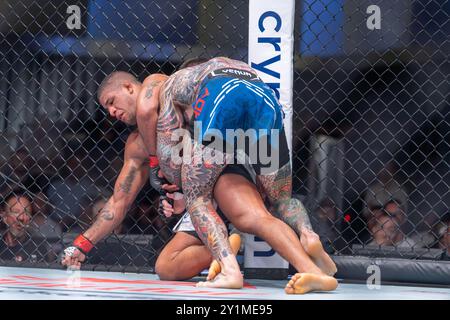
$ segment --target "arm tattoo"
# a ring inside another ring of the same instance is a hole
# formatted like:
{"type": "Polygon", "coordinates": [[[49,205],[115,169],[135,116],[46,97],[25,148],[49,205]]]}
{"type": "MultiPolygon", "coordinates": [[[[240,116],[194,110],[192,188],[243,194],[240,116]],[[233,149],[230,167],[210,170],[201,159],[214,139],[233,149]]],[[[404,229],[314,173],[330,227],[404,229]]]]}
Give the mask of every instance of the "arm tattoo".
{"type": "Polygon", "coordinates": [[[155,87],[161,83],[162,82],[158,80],[154,80],[156,81],[153,81],[149,84],[147,85],[146,90],[145,97],[146,99],[150,99],[153,95],[153,91],[155,87]]]}
{"type": "MultiPolygon", "coordinates": [[[[212,197],[213,188],[218,178],[226,165],[225,154],[222,154],[223,158],[220,163],[213,163],[206,166],[204,160],[198,163],[193,159],[190,164],[183,165],[182,170],[182,179],[183,191],[186,186],[187,195],[186,193],[186,207],[190,206],[198,197],[212,197]]],[[[204,155],[205,146],[201,145],[197,142],[194,142],[193,150],[201,149],[204,155]]],[[[215,153],[219,156],[218,151],[215,153]]],[[[197,153],[194,150],[193,154],[197,153]]]]}
{"type": "Polygon", "coordinates": [[[114,209],[111,204],[110,201],[108,201],[100,212],[99,215],[100,218],[107,221],[110,221],[114,219],[114,209]]]}
{"type": "Polygon", "coordinates": [[[181,119],[179,119],[178,115],[175,109],[175,106],[173,100],[172,86],[173,82],[169,79],[163,86],[161,90],[160,99],[160,113],[158,117],[157,131],[170,131],[179,128],[181,123],[181,119]]]}
{"type": "Polygon", "coordinates": [[[178,142],[171,140],[172,135],[171,131],[167,131],[163,132],[157,132],[157,155],[160,160],[160,167],[166,179],[173,184],[174,184],[181,188],[182,187],[181,174],[181,164],[174,162],[172,158],[172,152],[174,147],[178,142]]]}
{"type": "Polygon", "coordinates": [[[181,164],[175,164],[172,160],[172,149],[180,142],[171,140],[174,130],[180,129],[180,120],[176,111],[175,110],[175,106],[172,101],[170,86],[170,80],[162,86],[160,98],[160,111],[157,126],[157,155],[160,160],[160,166],[167,180],[181,188],[181,164]]]}
{"type": "Polygon", "coordinates": [[[136,176],[137,170],[135,167],[131,167],[130,171],[125,178],[123,182],[119,184],[120,188],[123,192],[128,194],[129,193],[133,182],[136,176]]]}

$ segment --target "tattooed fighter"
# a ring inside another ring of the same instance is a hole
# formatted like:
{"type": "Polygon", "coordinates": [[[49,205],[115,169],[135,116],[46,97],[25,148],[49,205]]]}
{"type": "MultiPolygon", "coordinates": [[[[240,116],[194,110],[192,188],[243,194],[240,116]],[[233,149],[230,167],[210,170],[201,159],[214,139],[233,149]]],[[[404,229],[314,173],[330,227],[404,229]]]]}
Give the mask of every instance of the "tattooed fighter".
{"type": "MultiPolygon", "coordinates": [[[[227,219],[239,230],[248,233],[255,234],[269,242],[277,251],[281,250],[293,265],[297,266],[302,261],[297,258],[298,249],[301,245],[293,230],[284,223],[270,214],[265,207],[260,195],[256,189],[248,172],[240,165],[228,165],[221,174],[214,188],[214,197],[222,213],[222,217],[227,219]]],[[[128,209],[141,189],[145,185],[149,171],[147,151],[138,132],[134,131],[128,137],[125,145],[124,164],[115,183],[114,193],[108,203],[101,211],[93,225],[75,240],[73,246],[66,249],[72,254],[66,254],[62,263],[69,267],[80,268],[86,257],[94,244],[113,232],[116,226],[122,222],[128,209]]],[[[156,263],[155,270],[161,280],[183,280],[192,278],[210,266],[212,259],[209,249],[203,245],[189,219],[189,215],[185,215],[176,228],[176,233],[159,255],[156,263]]],[[[327,255],[323,250],[317,237],[306,239],[307,235],[302,234],[302,240],[310,245],[304,249],[311,257],[324,273],[332,275],[335,271],[334,264],[327,264],[327,255]]],[[[325,285],[320,286],[305,274],[301,288],[303,293],[315,290],[326,290],[325,285]]],[[[174,208],[164,201],[164,214],[169,215],[184,212],[183,200],[175,200],[174,208]]],[[[235,254],[239,248],[240,240],[238,235],[234,234],[228,238],[235,254]]],[[[213,279],[220,271],[216,263],[212,263],[207,279],[213,279]]],[[[170,191],[178,190],[175,186],[168,185],[163,187],[170,191]]],[[[333,285],[334,279],[328,276],[327,286],[333,285]]]]}
{"type": "MultiPolygon", "coordinates": [[[[138,132],[134,131],[128,137],[125,145],[124,162],[119,175],[115,183],[114,192],[112,196],[101,210],[92,226],[75,239],[73,245],[65,249],[62,264],[68,267],[79,269],[94,245],[113,232],[116,227],[121,224],[136,197],[145,184],[149,175],[148,154],[141,137],[138,132]]],[[[155,270],[162,280],[181,280],[188,279],[197,275],[211,264],[212,259],[208,249],[202,245],[201,241],[190,232],[191,228],[186,223],[177,232],[164,249],[158,258],[155,270]]],[[[243,172],[230,166],[231,170],[224,171],[221,178],[224,183],[233,185],[237,188],[246,181],[243,172]],[[240,175],[237,179],[234,175],[240,175]]],[[[239,248],[240,242],[239,235],[230,236],[230,242],[236,253],[239,248]]],[[[179,189],[174,186],[165,186],[170,192],[179,189]]],[[[224,201],[229,201],[222,194],[217,194],[224,201]]],[[[210,278],[214,277],[215,270],[211,270],[210,278]]]]}
{"type": "MultiPolygon", "coordinates": [[[[212,188],[218,177],[226,165],[225,154],[219,162],[191,161],[180,165],[172,161],[171,151],[178,142],[171,139],[175,130],[182,127],[192,129],[195,123],[204,123],[200,136],[194,142],[194,148],[206,149],[212,129],[223,132],[227,129],[266,129],[265,133],[256,136],[258,145],[260,141],[265,141],[273,155],[269,164],[265,163],[257,156],[250,160],[257,174],[257,184],[262,193],[267,196],[273,206],[272,211],[293,228],[299,234],[312,232],[304,221],[306,213],[298,200],[291,198],[291,172],[286,141],[282,127],[282,116],[281,107],[275,97],[273,91],[262,82],[251,68],[244,63],[224,58],[215,58],[201,65],[179,71],[170,77],[155,74],[147,78],[141,86],[130,81],[129,85],[117,87],[114,94],[100,95],[102,105],[107,108],[112,116],[132,125],[137,123],[147,148],[153,155],[157,152],[162,170],[170,182],[182,186],[186,197],[186,205],[200,238],[208,247],[221,265],[221,273],[213,280],[199,285],[215,287],[242,288],[242,276],[227,239],[225,226],[212,205],[212,188]],[[280,139],[271,139],[278,134],[280,139]]],[[[301,272],[307,270],[316,276],[312,281],[321,284],[323,272],[310,261],[304,250],[300,247],[299,254],[304,263],[296,268],[301,272]]],[[[296,293],[307,277],[301,273],[294,276],[285,290],[289,293],[296,293]]],[[[112,84],[116,83],[111,75],[110,79],[112,84]]]]}

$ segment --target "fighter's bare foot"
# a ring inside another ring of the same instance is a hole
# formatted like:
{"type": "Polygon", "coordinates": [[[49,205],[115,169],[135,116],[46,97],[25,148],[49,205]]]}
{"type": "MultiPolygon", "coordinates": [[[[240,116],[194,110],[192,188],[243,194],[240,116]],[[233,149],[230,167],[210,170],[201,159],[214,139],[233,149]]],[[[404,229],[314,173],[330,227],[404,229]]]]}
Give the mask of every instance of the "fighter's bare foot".
{"type": "MultiPolygon", "coordinates": [[[[233,234],[228,238],[233,254],[235,255],[237,254],[240,248],[241,242],[241,237],[237,234],[233,234]]],[[[208,273],[207,280],[210,281],[214,279],[221,271],[221,269],[220,265],[217,260],[213,260],[213,261],[210,266],[208,273]]]]}
{"type": "Polygon", "coordinates": [[[209,281],[201,282],[197,283],[197,287],[223,288],[234,289],[241,289],[243,286],[243,277],[239,270],[239,272],[238,273],[234,273],[229,275],[226,275],[222,273],[219,273],[213,280],[209,281]]]}
{"type": "Polygon", "coordinates": [[[309,273],[296,273],[291,279],[288,283],[285,288],[285,292],[288,294],[304,294],[313,291],[331,291],[336,289],[338,284],[336,279],[332,277],[325,275],[321,275],[309,273]]]}
{"type": "Polygon", "coordinates": [[[303,227],[300,239],[303,246],[306,252],[312,259],[317,266],[326,274],[332,277],[337,271],[336,265],[331,258],[325,251],[320,240],[318,235],[312,231],[303,227]]]}

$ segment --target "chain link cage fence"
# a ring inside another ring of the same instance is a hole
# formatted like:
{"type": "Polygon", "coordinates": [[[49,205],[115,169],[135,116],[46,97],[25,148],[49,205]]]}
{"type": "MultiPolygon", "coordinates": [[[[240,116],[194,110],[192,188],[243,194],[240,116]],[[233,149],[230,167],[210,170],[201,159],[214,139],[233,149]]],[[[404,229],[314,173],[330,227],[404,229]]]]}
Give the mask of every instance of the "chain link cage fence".
{"type": "MultiPolygon", "coordinates": [[[[293,100],[293,164],[294,194],[306,204],[315,230],[320,236],[327,251],[335,256],[393,257],[408,260],[442,261],[449,258],[450,154],[449,58],[450,1],[438,0],[393,1],[379,0],[296,0],[293,100]],[[371,29],[368,8],[373,5],[380,9],[380,25],[375,21],[371,29]]],[[[96,91],[103,78],[114,70],[131,71],[140,81],[155,71],[171,75],[185,59],[196,57],[210,58],[221,55],[247,62],[248,32],[248,1],[173,0],[112,0],[34,1],[5,0],[0,2],[0,176],[2,203],[2,238],[0,252],[0,265],[28,265],[40,267],[61,267],[58,261],[62,249],[91,224],[99,210],[112,193],[114,184],[123,163],[124,142],[132,129],[109,117],[96,100],[96,91]]],[[[140,193],[122,224],[90,254],[85,269],[152,272],[158,254],[171,237],[176,218],[165,219],[158,215],[158,194],[147,184],[140,193]]]]}

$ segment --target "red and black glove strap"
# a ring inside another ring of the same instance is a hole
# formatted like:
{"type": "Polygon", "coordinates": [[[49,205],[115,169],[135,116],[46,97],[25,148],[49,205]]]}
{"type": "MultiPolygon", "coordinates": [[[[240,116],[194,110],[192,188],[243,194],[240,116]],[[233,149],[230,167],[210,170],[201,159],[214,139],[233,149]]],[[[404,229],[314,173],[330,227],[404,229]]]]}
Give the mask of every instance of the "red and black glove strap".
{"type": "Polygon", "coordinates": [[[90,252],[94,246],[94,245],[91,241],[81,234],[74,240],[73,245],[76,247],[84,254],[86,254],[90,252]]]}

